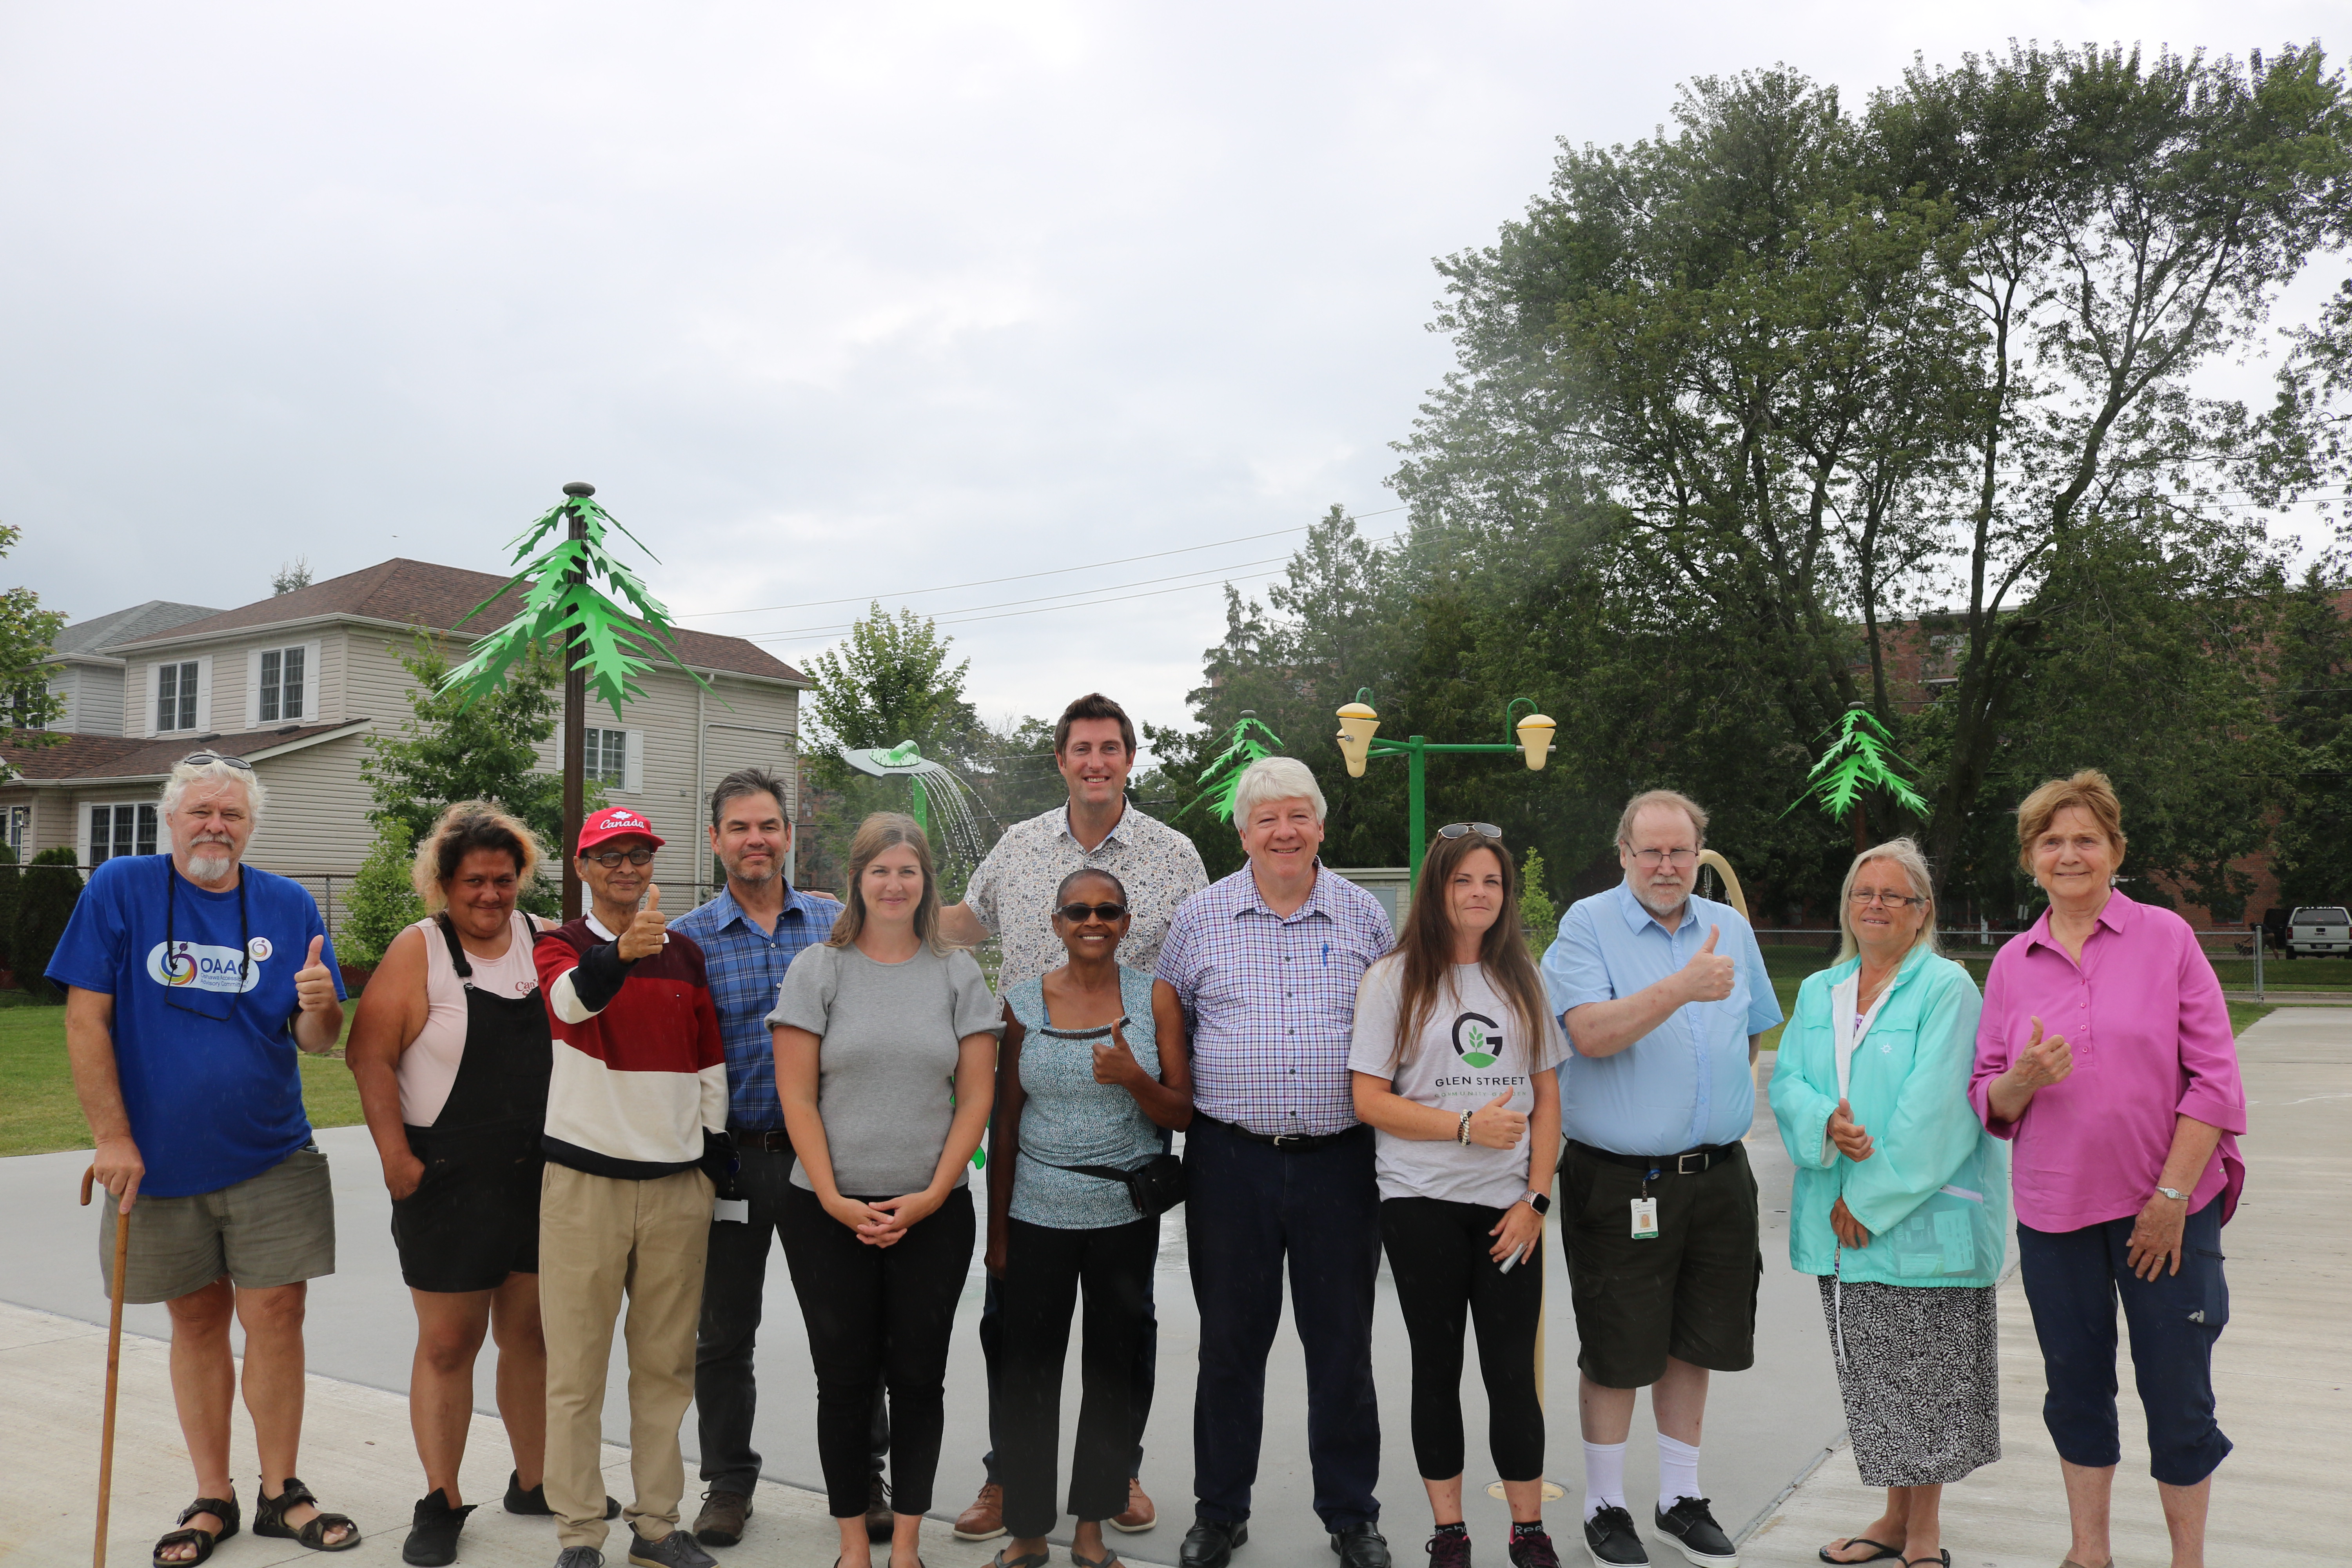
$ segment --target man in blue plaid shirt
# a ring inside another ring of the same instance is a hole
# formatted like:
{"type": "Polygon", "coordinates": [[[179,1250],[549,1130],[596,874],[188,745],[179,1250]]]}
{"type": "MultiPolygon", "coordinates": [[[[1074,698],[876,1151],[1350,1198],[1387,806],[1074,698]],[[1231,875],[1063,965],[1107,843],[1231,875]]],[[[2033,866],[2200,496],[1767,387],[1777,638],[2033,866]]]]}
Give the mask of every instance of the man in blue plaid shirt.
{"type": "Polygon", "coordinates": [[[705,1505],[694,1524],[696,1536],[704,1545],[732,1546],[741,1538],[761,1459],[751,1445],[755,1405],[754,1352],[771,1242],[793,1162],[775,1086],[772,1037],[765,1021],[793,959],[827,936],[842,906],[831,898],[793,889],[783,874],[792,837],[784,783],[765,770],[745,767],[722,779],[712,793],[709,843],[728,879],[715,897],[670,924],[700,945],[725,1046],[730,1095],[728,1124],[739,1152],[741,1169],[730,1188],[723,1189],[710,1231],[697,1351],[696,1397],[705,1505]]]}

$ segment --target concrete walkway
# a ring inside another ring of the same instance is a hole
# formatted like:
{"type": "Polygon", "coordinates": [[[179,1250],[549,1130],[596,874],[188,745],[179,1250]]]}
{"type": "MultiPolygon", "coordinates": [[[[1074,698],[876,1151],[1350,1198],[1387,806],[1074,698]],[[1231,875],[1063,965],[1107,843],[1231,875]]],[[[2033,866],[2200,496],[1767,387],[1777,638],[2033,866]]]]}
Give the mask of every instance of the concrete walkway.
{"type": "MultiPolygon", "coordinates": [[[[2240,1041],[2252,1107],[2249,1197],[2227,1233],[2234,1315],[2216,1362],[2224,1425],[2239,1447],[2216,1483],[2212,1563],[2340,1563],[2326,1488],[2352,1453],[2352,1374],[2340,1321],[2352,1296],[2352,1015],[2288,1007],[2254,1025],[2240,1041]]],[[[87,1560],[105,1353],[90,1216],[70,1196],[86,1153],[0,1160],[0,1295],[20,1304],[0,1307],[0,1505],[15,1527],[0,1538],[0,1557],[69,1564],[87,1560]]],[[[1880,1496],[1860,1487],[1844,1447],[1814,1284],[1785,1267],[1788,1173],[1766,1111],[1748,1143],[1764,1192],[1766,1272],[1757,1370],[1716,1381],[1703,1477],[1749,1564],[1815,1563],[1817,1547],[1874,1517],[1880,1496]]],[[[369,1538],[350,1563],[394,1565],[418,1482],[403,1394],[414,1327],[384,1233],[384,1203],[361,1129],[321,1135],[336,1163],[341,1271],[314,1288],[310,1322],[312,1381],[301,1473],[331,1508],[354,1515],[369,1538]]],[[[2066,1545],[2063,1495],[2039,1413],[2042,1369],[2015,1280],[2002,1290],[2005,1460],[1947,1491],[1945,1538],[1956,1564],[2049,1568],[2066,1545]]],[[[722,1563],[831,1563],[836,1538],[816,1493],[805,1342],[779,1256],[761,1349],[761,1443],[769,1458],[751,1534],[722,1563]]],[[[160,1309],[138,1309],[126,1342],[110,1565],[135,1568],[192,1491],[166,1380],[160,1309]]],[[[1170,1226],[1159,1276],[1162,1365],[1145,1471],[1163,1510],[1160,1529],[1116,1542],[1135,1565],[1172,1563],[1189,1512],[1191,1376],[1195,1325],[1178,1225],[1170,1226]]],[[[1252,1541],[1236,1567],[1330,1562],[1308,1500],[1297,1341],[1284,1333],[1269,1371],[1268,1426],[1252,1541]]],[[[1402,1328],[1384,1279],[1378,1331],[1387,1534],[1403,1568],[1419,1561],[1428,1517],[1411,1468],[1402,1328]]],[[[496,1510],[509,1463],[497,1420],[478,1416],[464,1476],[469,1496],[490,1503],[467,1525],[461,1561],[470,1568],[551,1563],[551,1528],[496,1510]]],[[[966,1300],[950,1376],[950,1431],[936,1499],[950,1515],[976,1486],[983,1404],[970,1323],[978,1282],[966,1300]]],[[[1556,1277],[1547,1356],[1553,1477],[1580,1490],[1573,1406],[1575,1338],[1556,1277]]],[[[2164,1563],[2163,1532],[2141,1450],[2127,1453],[2118,1489],[2117,1563],[2164,1563]]],[[[956,1543],[942,1522],[925,1527],[929,1568],[979,1568],[999,1545],[956,1543]]],[[[309,1552],[245,1533],[215,1557],[228,1568],[309,1560],[309,1552]]],[[[1471,1520],[1485,1568],[1500,1568],[1503,1510],[1473,1488],[1471,1520]]],[[[1464,1387],[1475,1484],[1485,1478],[1483,1402],[1475,1375],[1464,1387]]],[[[1645,1437],[1630,1449],[1629,1489],[1644,1505],[1654,1488],[1654,1456],[1645,1437]]],[[[1567,1561],[1581,1561],[1571,1504],[1552,1510],[1554,1533],[1567,1561]]],[[[608,1448],[608,1490],[627,1498],[626,1453],[608,1448]]],[[[254,1474],[250,1428],[238,1415],[236,1475],[254,1474]]],[[[2127,1368],[2124,1373],[2126,1450],[2138,1443],[2127,1368]]],[[[607,1435],[624,1431],[616,1376],[607,1435]]],[[[1679,1562],[1660,1541],[1653,1561],[1679,1562]]]]}

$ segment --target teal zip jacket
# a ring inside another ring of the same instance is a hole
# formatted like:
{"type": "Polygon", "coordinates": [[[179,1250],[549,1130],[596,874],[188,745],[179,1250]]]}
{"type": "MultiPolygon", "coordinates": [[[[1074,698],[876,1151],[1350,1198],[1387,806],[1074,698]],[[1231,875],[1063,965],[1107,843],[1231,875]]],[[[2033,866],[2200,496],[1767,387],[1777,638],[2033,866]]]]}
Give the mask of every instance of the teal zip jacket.
{"type": "Polygon", "coordinates": [[[1779,1047],[1769,1099],[1795,1171],[1789,1228],[1792,1268],[1856,1281],[1927,1286],[1983,1286],[1998,1280],[2006,1240],[2009,1182],[2004,1147],[1984,1130],[1967,1097],[1982,998],[1961,965],[1921,949],[1909,955],[1850,1061],[1848,1094],[1853,1117],[1874,1141],[1870,1159],[1853,1163],[1825,1142],[1825,1129],[1839,1100],[1832,992],[1860,969],[1855,957],[1806,978],[1779,1047]],[[1829,1215],[1840,1196],[1872,1239],[1864,1248],[1841,1249],[1829,1215]]]}

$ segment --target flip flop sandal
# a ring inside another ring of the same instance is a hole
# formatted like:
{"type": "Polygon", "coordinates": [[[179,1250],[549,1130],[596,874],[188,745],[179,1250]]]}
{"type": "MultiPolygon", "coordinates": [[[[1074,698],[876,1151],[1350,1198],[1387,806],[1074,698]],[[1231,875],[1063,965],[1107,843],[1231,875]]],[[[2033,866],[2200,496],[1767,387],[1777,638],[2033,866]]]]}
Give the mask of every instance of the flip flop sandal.
{"type": "Polygon", "coordinates": [[[1069,1552],[1070,1561],[1079,1568],[1124,1568],[1115,1550],[1108,1552],[1101,1559],[1089,1559],[1072,1548],[1069,1552]]]}
{"type": "Polygon", "coordinates": [[[238,1504],[235,1499],[198,1498],[178,1516],[176,1523],[184,1527],[196,1515],[209,1513],[223,1521],[223,1527],[217,1533],[195,1528],[179,1528],[166,1533],[156,1541],[152,1560],[154,1568],[192,1568],[207,1561],[218,1542],[238,1533],[241,1517],[238,1504]],[[194,1556],[184,1560],[169,1561],[162,1555],[167,1548],[192,1543],[196,1549],[194,1556]]]}
{"type": "Polygon", "coordinates": [[[1854,1564],[1900,1557],[1900,1549],[1867,1538],[1847,1538],[1844,1547],[1867,1546],[1875,1549],[1870,1556],[1859,1559],[1834,1557],[1831,1555],[1831,1548],[1820,1548],[1819,1556],[1823,1563],[1837,1564],[1854,1564]]]}
{"type": "Polygon", "coordinates": [[[292,1508],[307,1502],[317,1507],[316,1496],[298,1479],[289,1475],[280,1494],[275,1498],[257,1494],[253,1531],[256,1535],[293,1540],[308,1549],[321,1552],[341,1552],[361,1544],[361,1533],[348,1516],[322,1511],[299,1528],[287,1524],[284,1516],[292,1508]],[[325,1540],[326,1532],[340,1526],[348,1531],[341,1541],[330,1543],[325,1540]]]}
{"type": "MultiPolygon", "coordinates": [[[[1000,1549],[993,1558],[992,1568],[1045,1568],[1050,1562],[1050,1551],[1037,1552],[1007,1559],[1004,1549],[1000,1549]]],[[[1078,1561],[1076,1554],[1072,1552],[1073,1561],[1078,1561]]]]}
{"type": "Polygon", "coordinates": [[[1950,1568],[1951,1561],[1948,1550],[1940,1550],[1936,1556],[1905,1560],[1904,1568],[1914,1568],[1919,1564],[1927,1564],[1933,1568],[1950,1568]]]}

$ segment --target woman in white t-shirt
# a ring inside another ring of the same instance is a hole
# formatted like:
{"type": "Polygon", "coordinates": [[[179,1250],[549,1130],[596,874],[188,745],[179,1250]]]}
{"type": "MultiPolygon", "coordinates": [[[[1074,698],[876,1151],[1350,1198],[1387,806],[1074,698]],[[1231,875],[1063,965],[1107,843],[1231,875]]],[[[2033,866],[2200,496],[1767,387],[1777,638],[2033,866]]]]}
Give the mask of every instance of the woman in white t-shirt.
{"type": "Polygon", "coordinates": [[[1357,1116],[1378,1130],[1377,1163],[1384,1243],[1412,1348],[1412,1440],[1436,1526],[1428,1548],[1433,1568],[1467,1568],[1471,1553],[1462,1504],[1465,1443],[1460,1398],[1465,1320],[1474,1324],[1489,1408],[1489,1442],[1514,1521],[1508,1555],[1515,1568],[1558,1568],[1540,1515],[1545,1430],[1533,1365],[1542,1300],[1542,1223],[1560,1143],[1556,1068],[1569,1047],[1549,1009],[1519,921],[1517,875],[1493,825],[1458,824],[1441,828],[1423,866],[1399,947],[1367,971],[1360,986],[1349,1063],[1357,1116]]]}

